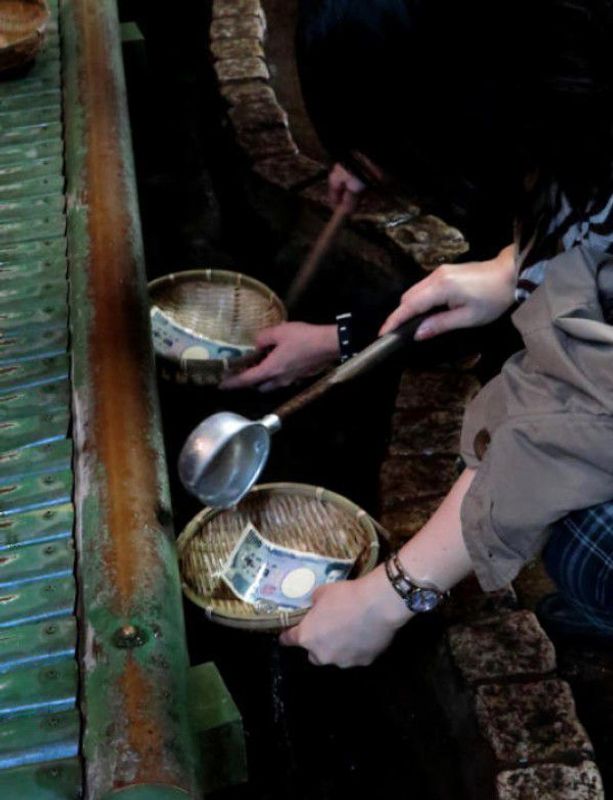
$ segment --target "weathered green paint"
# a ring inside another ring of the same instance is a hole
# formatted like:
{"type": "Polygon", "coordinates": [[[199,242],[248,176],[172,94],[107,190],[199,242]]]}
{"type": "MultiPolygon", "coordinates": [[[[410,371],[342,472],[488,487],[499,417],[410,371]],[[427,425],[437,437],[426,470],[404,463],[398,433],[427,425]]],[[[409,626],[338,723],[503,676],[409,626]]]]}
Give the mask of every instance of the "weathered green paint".
{"type": "Polygon", "coordinates": [[[29,716],[61,712],[75,708],[78,677],[77,666],[75,660],[66,660],[53,665],[16,671],[2,677],[2,692],[0,696],[0,719],[8,719],[20,716],[29,716]]]}
{"type": "Polygon", "coordinates": [[[5,165],[0,163],[0,187],[4,185],[11,184],[18,180],[32,180],[49,176],[56,176],[61,174],[63,162],[61,157],[56,157],[52,158],[41,158],[24,163],[11,164],[5,165]]]}
{"type": "Polygon", "coordinates": [[[20,220],[8,220],[4,223],[0,223],[0,244],[9,243],[15,241],[26,241],[29,239],[36,239],[52,237],[60,237],[64,235],[65,227],[65,219],[62,213],[50,212],[49,214],[24,221],[20,220]]]}
{"type": "MultiPolygon", "coordinates": [[[[64,269],[64,275],[66,275],[66,259],[65,255],[66,243],[64,239],[54,239],[22,242],[0,245],[0,266],[11,264],[27,264],[40,261],[50,266],[57,263],[64,269]]],[[[46,177],[36,179],[39,185],[46,187],[46,177]]],[[[61,175],[62,187],[65,181],[61,175]]]]}
{"type": "MultiPolygon", "coordinates": [[[[76,593],[76,585],[72,572],[68,577],[58,578],[43,578],[37,581],[10,587],[0,590],[0,628],[5,628],[67,616],[74,613],[76,593]]],[[[0,695],[0,702],[2,697],[3,691],[0,695]]]]}
{"type": "Polygon", "coordinates": [[[0,268],[0,304],[29,299],[39,298],[39,302],[45,302],[51,297],[56,296],[64,300],[67,290],[65,275],[58,274],[56,275],[50,274],[42,278],[36,275],[31,275],[25,268],[21,274],[14,275],[7,279],[7,273],[0,268]]]}
{"type": "MultiPolygon", "coordinates": [[[[13,450],[5,450],[0,453],[0,481],[5,482],[9,480],[26,476],[44,470],[68,469],[71,464],[72,454],[71,443],[66,440],[58,440],[38,445],[32,445],[25,448],[20,448],[13,450]]],[[[0,537],[2,529],[8,524],[0,521],[0,537]]]]}
{"type": "Polygon", "coordinates": [[[66,618],[58,620],[31,623],[0,630],[0,673],[21,667],[27,668],[38,664],[42,665],[56,662],[67,657],[75,656],[77,635],[75,618],[66,618]]]}
{"type": "Polygon", "coordinates": [[[0,334],[0,367],[19,359],[28,360],[55,356],[66,352],[68,344],[68,333],[65,325],[54,329],[24,331],[14,334],[0,334]]]}
{"type": "Polygon", "coordinates": [[[48,382],[43,385],[0,393],[0,422],[16,417],[30,416],[42,412],[46,413],[58,411],[65,408],[70,401],[70,386],[67,378],[58,381],[48,382]]]}
{"type": "Polygon", "coordinates": [[[0,421],[0,434],[4,447],[8,450],[19,447],[30,446],[37,443],[42,443],[53,438],[66,437],[70,420],[70,412],[64,408],[59,410],[53,410],[48,413],[39,414],[26,417],[0,421]]]}
{"type": "Polygon", "coordinates": [[[23,800],[78,800],[82,797],[81,790],[81,766],[78,759],[74,758],[12,769],[7,771],[0,771],[0,798],[23,798],[23,800]]]}
{"type": "Polygon", "coordinates": [[[46,714],[39,716],[27,716],[4,720],[0,726],[0,770],[27,764],[41,763],[53,759],[69,758],[78,754],[80,721],[78,713],[74,710],[46,714]]]}
{"type": "Polygon", "coordinates": [[[148,305],[115,0],[66,0],[61,4],[64,54],[64,93],[69,257],[73,351],[74,429],[78,452],[87,456],[75,461],[78,560],[84,632],[82,637],[83,697],[85,708],[83,747],[88,797],[107,800],[119,794],[147,799],[198,796],[194,741],[188,718],[186,678],[187,664],[179,577],[171,532],[168,484],[160,428],[148,316],[148,305]],[[138,646],[130,647],[133,628],[139,629],[138,646]]]}
{"type": "MultiPolygon", "coordinates": [[[[44,304],[39,301],[19,300],[13,303],[0,305],[0,334],[10,335],[22,329],[47,328],[54,326],[65,326],[67,311],[65,301],[65,291],[46,297],[44,304]]],[[[0,225],[0,235],[3,226],[0,225]]]]}
{"type": "Polygon", "coordinates": [[[63,198],[60,194],[59,196],[47,196],[37,197],[28,196],[24,199],[20,199],[6,200],[0,197],[0,219],[5,220],[13,219],[18,220],[27,220],[36,217],[43,217],[50,213],[57,212],[62,213],[64,209],[64,202],[63,198]]]}
{"type": "Polygon", "coordinates": [[[0,554],[0,592],[7,592],[14,586],[31,581],[47,580],[51,577],[68,577],[73,574],[74,558],[74,549],[71,539],[66,539],[55,542],[25,545],[0,554]]]}
{"type": "MultiPolygon", "coordinates": [[[[61,140],[62,134],[62,127],[60,121],[56,122],[48,122],[44,124],[14,127],[4,130],[0,130],[0,154],[12,147],[27,148],[27,152],[31,152],[34,147],[35,153],[37,147],[44,143],[50,152],[57,152],[57,148],[54,145],[56,141],[61,140]]],[[[29,157],[39,158],[40,155],[26,156],[29,157]]]]}
{"type": "Polygon", "coordinates": [[[125,22],[120,25],[121,38],[123,45],[136,42],[140,43],[144,42],[144,37],[140,28],[136,22],[131,21],[129,22],[125,22]]]}
{"type": "Polygon", "coordinates": [[[70,421],[69,365],[67,351],[67,281],[62,158],[63,144],[60,109],[58,33],[24,77],[0,85],[0,798],[75,798],[81,794],[81,763],[75,758],[79,743],[79,716],[75,710],[77,691],[76,637],[72,491],[72,447],[67,438],[70,421]]]}
{"type": "Polygon", "coordinates": [[[35,84],[28,84],[26,88],[11,86],[11,92],[7,90],[5,94],[2,98],[2,110],[7,112],[42,107],[61,107],[61,90],[58,88],[48,88],[44,86],[39,87],[35,84]]]}
{"type": "Polygon", "coordinates": [[[72,503],[65,503],[46,508],[7,515],[0,520],[0,551],[24,544],[49,541],[71,536],[74,522],[74,512],[72,503]]]}
{"type": "Polygon", "coordinates": [[[192,725],[198,737],[204,784],[209,792],[218,791],[245,782],[248,776],[245,740],[241,716],[214,663],[206,663],[190,669],[188,679],[189,706],[192,725]]]}

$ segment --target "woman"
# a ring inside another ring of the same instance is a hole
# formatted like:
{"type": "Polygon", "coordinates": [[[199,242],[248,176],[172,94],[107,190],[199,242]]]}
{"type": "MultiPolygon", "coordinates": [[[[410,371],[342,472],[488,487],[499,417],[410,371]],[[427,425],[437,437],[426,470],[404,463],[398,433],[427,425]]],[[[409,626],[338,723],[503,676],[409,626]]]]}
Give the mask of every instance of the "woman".
{"type": "MultiPolygon", "coordinates": [[[[453,585],[474,570],[486,591],[503,585],[544,546],[544,559],[561,592],[547,609],[572,629],[613,637],[613,432],[613,328],[609,325],[613,299],[613,142],[610,2],[597,1],[494,4],[470,3],[312,0],[302,3],[300,46],[304,86],[313,117],[330,151],[363,181],[373,178],[363,166],[370,163],[402,184],[445,203],[468,222],[486,214],[492,174],[507,187],[517,219],[514,243],[483,264],[447,266],[409,290],[382,329],[383,333],[415,314],[445,303],[450,309],[427,320],[416,336],[427,339],[446,329],[485,323],[519,301],[523,302],[513,319],[526,344],[468,409],[463,431],[463,454],[468,466],[434,516],[399,554],[364,578],[321,588],[303,622],[281,636],[282,643],[306,648],[313,663],[368,664],[389,642],[397,629],[415,614],[434,606],[453,585]],[[404,76],[411,114],[395,115],[390,105],[398,89],[398,74],[404,76]],[[443,110],[439,132],[419,127],[438,108],[443,110]],[[350,87],[340,100],[339,86],[350,87]]],[[[341,175],[341,191],[351,187],[341,175]]]]}

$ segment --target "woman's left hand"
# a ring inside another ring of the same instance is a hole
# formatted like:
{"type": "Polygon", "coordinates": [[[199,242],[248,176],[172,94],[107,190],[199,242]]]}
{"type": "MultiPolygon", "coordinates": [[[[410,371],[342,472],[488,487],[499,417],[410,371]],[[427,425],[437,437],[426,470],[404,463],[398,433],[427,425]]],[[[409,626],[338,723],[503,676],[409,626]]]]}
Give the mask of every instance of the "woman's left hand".
{"type": "Polygon", "coordinates": [[[321,587],[314,592],[312,608],[298,625],[282,633],[280,639],[282,645],[303,647],[307,651],[310,662],[317,665],[335,665],[343,668],[368,665],[389,645],[396,632],[411,616],[402,601],[390,586],[381,566],[371,573],[357,580],[340,582],[321,587]]]}

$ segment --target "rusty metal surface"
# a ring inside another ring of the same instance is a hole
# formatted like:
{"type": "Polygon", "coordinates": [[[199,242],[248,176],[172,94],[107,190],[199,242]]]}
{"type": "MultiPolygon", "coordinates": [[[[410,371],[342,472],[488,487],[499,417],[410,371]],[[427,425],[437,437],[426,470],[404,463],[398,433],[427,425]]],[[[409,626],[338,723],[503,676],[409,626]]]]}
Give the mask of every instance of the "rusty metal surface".
{"type": "Polygon", "coordinates": [[[77,535],[81,611],[84,623],[80,648],[83,668],[84,752],[87,797],[135,796],[167,798],[197,796],[193,741],[187,718],[186,687],[187,662],[176,557],[168,525],[170,510],[154,379],[140,229],[134,184],[115,0],[63,0],[61,16],[65,54],[64,97],[67,148],[68,230],[73,377],[77,535]]]}

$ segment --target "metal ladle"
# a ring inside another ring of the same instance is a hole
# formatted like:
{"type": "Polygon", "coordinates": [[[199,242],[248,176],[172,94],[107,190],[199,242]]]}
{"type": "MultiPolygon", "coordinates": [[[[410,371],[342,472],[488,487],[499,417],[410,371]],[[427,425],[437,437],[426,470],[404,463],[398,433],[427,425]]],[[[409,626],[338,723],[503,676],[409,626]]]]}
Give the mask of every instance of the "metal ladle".
{"type": "Polygon", "coordinates": [[[440,309],[434,309],[426,314],[417,316],[375,341],[358,354],[325,375],[309,387],[260,420],[252,421],[232,412],[219,412],[207,418],[196,427],[186,441],[179,456],[178,471],[184,487],[206,505],[222,508],[232,507],[248,492],[259,476],[268,458],[271,435],[280,429],[285,419],[324,394],[333,387],[352,379],[379,364],[405,343],[412,341],[417,329],[424,319],[440,309]]]}

